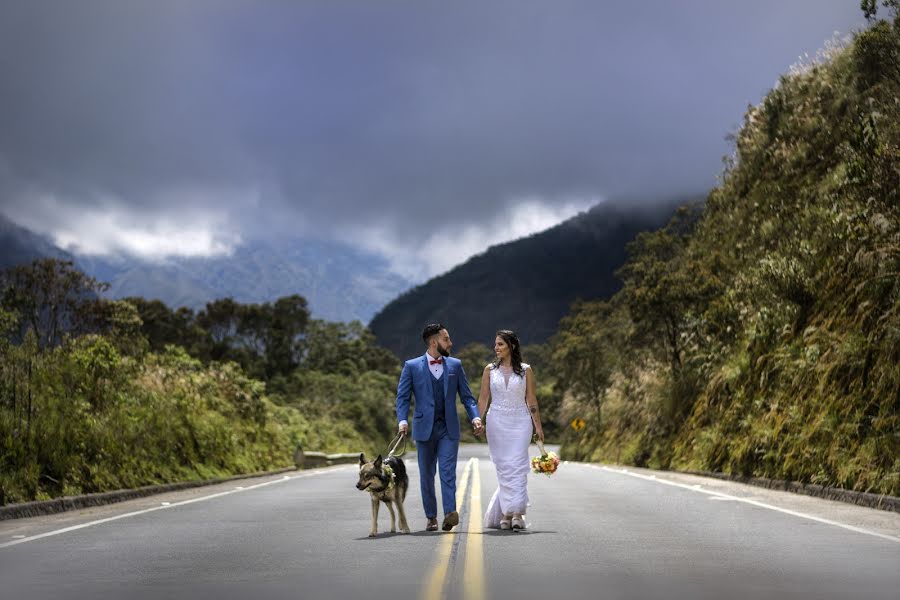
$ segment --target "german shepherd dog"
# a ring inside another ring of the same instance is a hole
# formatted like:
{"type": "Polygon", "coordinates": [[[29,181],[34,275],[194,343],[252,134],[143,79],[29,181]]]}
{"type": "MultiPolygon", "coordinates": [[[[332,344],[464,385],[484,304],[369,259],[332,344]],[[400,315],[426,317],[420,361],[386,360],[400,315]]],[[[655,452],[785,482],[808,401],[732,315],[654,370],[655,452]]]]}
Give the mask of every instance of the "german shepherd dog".
{"type": "Polygon", "coordinates": [[[409,481],[404,463],[399,457],[389,456],[385,461],[380,454],[374,461],[367,462],[364,453],[360,453],[359,481],[356,486],[359,490],[369,491],[371,499],[372,523],[369,537],[375,537],[377,533],[377,520],[379,509],[379,502],[384,502],[387,506],[391,516],[391,533],[396,532],[394,506],[396,506],[400,521],[400,529],[402,533],[410,533],[403,504],[409,487],[409,481]]]}

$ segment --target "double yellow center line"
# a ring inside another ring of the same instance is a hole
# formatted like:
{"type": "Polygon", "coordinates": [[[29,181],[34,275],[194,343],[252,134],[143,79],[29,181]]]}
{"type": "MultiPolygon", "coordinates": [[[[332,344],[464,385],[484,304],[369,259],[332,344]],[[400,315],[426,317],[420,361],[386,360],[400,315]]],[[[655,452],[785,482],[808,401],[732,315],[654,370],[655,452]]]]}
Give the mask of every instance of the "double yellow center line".
{"type": "Polygon", "coordinates": [[[453,549],[460,541],[459,536],[452,533],[462,534],[462,522],[465,512],[465,502],[470,476],[472,480],[470,501],[468,509],[468,527],[465,537],[465,557],[463,577],[463,597],[469,600],[484,600],[484,583],[481,493],[481,485],[478,459],[473,457],[466,463],[460,483],[457,488],[456,503],[461,516],[461,522],[456,531],[444,535],[436,557],[436,561],[423,591],[423,600],[439,600],[444,597],[447,586],[447,578],[453,555],[453,549]]]}

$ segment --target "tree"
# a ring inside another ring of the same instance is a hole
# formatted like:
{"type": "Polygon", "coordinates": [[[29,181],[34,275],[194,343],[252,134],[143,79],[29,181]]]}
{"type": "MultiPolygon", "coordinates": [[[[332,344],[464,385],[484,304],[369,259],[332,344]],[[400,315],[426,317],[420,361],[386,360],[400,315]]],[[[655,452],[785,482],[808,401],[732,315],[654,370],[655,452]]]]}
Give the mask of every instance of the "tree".
{"type": "MultiPolygon", "coordinates": [[[[865,18],[871,21],[876,18],[878,10],[878,0],[861,0],[860,7],[864,14],[865,18]]],[[[882,0],[882,5],[895,15],[895,18],[900,18],[900,0],[882,0]]]]}
{"type": "MultiPolygon", "coordinates": [[[[494,351],[485,344],[477,343],[471,343],[462,348],[460,351],[455,353],[455,357],[460,359],[463,363],[463,367],[470,381],[480,378],[486,364],[495,358],[494,351]]],[[[473,390],[476,394],[478,390],[473,390]]]]}
{"type": "Polygon", "coordinates": [[[324,373],[337,373],[352,375],[367,371],[378,371],[390,375],[396,375],[400,364],[399,359],[385,348],[378,346],[373,333],[358,321],[347,323],[341,323],[311,320],[303,342],[303,358],[300,367],[305,371],[316,371],[324,373]]]}
{"type": "Polygon", "coordinates": [[[309,312],[306,299],[298,294],[277,299],[274,303],[241,304],[230,298],[220,299],[207,304],[205,309],[197,315],[196,324],[207,332],[208,350],[200,356],[207,360],[225,361],[232,360],[242,365],[248,374],[267,380],[278,375],[286,375],[299,366],[303,351],[302,342],[309,320],[309,312]]]}
{"type": "Polygon", "coordinates": [[[207,333],[213,345],[213,359],[219,353],[226,354],[228,348],[238,333],[240,321],[240,305],[231,297],[216,300],[206,304],[205,308],[197,315],[197,322],[207,333]]]}
{"type": "Polygon", "coordinates": [[[2,276],[3,295],[2,302],[4,308],[18,313],[20,319],[17,337],[22,338],[28,329],[34,331],[41,349],[58,345],[66,333],[77,335],[96,329],[97,314],[94,310],[97,296],[108,289],[109,285],[86,275],[74,267],[74,262],[50,258],[45,258],[7,269],[2,276]]]}
{"type": "Polygon", "coordinates": [[[690,281],[680,267],[679,260],[683,247],[683,239],[664,230],[641,234],[629,245],[630,261],[619,271],[625,282],[623,294],[636,326],[636,334],[647,344],[653,346],[661,341],[673,374],[677,374],[682,368],[681,334],[685,326],[685,317],[690,301],[690,281]]]}
{"type": "Polygon", "coordinates": [[[159,300],[148,300],[141,297],[128,297],[123,300],[129,303],[135,307],[141,320],[141,332],[148,342],[151,350],[155,352],[162,352],[167,345],[178,345],[184,347],[193,355],[200,355],[207,341],[206,332],[197,324],[194,312],[189,308],[183,307],[173,310],[159,300]]]}
{"type": "Polygon", "coordinates": [[[285,375],[299,366],[302,353],[301,337],[307,329],[310,315],[306,299],[297,294],[277,299],[273,305],[266,304],[261,307],[261,312],[265,317],[261,323],[265,347],[266,367],[266,377],[270,378],[278,374],[285,375]]]}
{"type": "Polygon", "coordinates": [[[254,333],[257,309],[241,305],[232,298],[224,298],[207,303],[206,307],[197,314],[195,322],[205,333],[206,341],[198,354],[199,358],[205,362],[213,361],[224,362],[232,361],[240,364],[245,372],[254,377],[264,378],[265,367],[263,357],[264,347],[260,341],[261,335],[254,333]]]}
{"type": "Polygon", "coordinates": [[[611,383],[611,379],[619,363],[618,357],[623,344],[627,323],[622,314],[614,305],[604,301],[575,303],[570,314],[560,320],[560,330],[551,342],[552,347],[551,358],[557,378],[557,387],[569,392],[595,413],[597,428],[602,422],[602,408],[606,393],[611,383]]]}
{"type": "Polygon", "coordinates": [[[147,350],[148,343],[142,332],[142,323],[138,309],[133,304],[119,299],[118,301],[96,301],[95,306],[97,321],[102,324],[102,328],[119,353],[127,355],[138,355],[147,350]]]}
{"type": "Polygon", "coordinates": [[[684,343],[693,317],[701,314],[711,298],[720,292],[721,285],[716,276],[686,254],[687,245],[700,211],[700,207],[682,207],[666,227],[657,231],[642,233],[628,245],[629,260],[618,273],[623,280],[622,299],[628,307],[635,326],[635,336],[644,344],[663,348],[673,376],[679,377],[683,364],[684,343]]]}

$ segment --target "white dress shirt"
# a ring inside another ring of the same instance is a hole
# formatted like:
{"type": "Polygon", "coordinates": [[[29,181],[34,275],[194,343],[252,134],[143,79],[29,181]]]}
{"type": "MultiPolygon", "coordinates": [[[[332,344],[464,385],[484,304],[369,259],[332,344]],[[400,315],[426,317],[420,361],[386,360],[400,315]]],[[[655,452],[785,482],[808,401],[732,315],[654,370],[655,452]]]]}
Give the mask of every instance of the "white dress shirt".
{"type": "Polygon", "coordinates": [[[432,374],[435,379],[440,379],[444,371],[444,357],[439,355],[438,358],[433,357],[428,353],[429,368],[432,374]],[[436,360],[440,360],[442,362],[435,364],[431,363],[436,360]]]}

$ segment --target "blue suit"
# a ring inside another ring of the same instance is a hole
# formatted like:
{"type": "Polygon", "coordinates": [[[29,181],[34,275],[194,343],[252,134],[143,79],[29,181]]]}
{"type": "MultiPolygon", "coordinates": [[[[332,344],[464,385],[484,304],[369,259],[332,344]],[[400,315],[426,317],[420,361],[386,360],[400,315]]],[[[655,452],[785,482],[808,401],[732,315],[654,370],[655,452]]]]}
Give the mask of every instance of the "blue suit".
{"type": "Polygon", "coordinates": [[[429,368],[430,356],[426,354],[405,362],[398,385],[396,401],[397,420],[411,422],[412,437],[416,442],[420,472],[420,482],[423,504],[427,519],[436,518],[435,477],[436,465],[440,467],[442,502],[445,516],[456,509],[456,466],[460,435],[460,425],[455,406],[455,399],[458,394],[470,421],[479,417],[476,400],[471,391],[460,360],[450,357],[443,357],[444,371],[440,379],[436,381],[429,368]],[[410,396],[415,395],[415,410],[413,418],[409,420],[410,396]]]}

